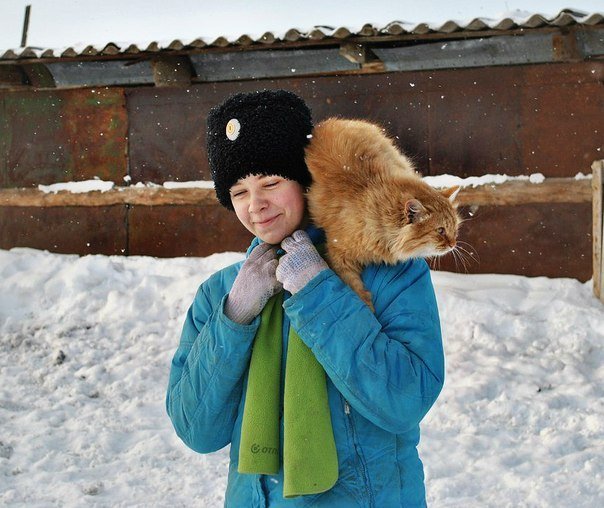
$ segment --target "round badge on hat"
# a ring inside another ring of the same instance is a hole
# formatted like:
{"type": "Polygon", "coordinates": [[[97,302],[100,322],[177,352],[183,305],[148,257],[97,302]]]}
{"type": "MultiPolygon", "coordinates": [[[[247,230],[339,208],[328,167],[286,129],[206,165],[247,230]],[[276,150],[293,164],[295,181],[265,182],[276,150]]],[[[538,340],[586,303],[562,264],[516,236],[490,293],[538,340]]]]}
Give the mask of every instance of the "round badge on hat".
{"type": "Polygon", "coordinates": [[[226,135],[229,140],[233,141],[237,139],[239,135],[241,127],[240,123],[237,119],[233,118],[227,123],[226,128],[226,135]]]}

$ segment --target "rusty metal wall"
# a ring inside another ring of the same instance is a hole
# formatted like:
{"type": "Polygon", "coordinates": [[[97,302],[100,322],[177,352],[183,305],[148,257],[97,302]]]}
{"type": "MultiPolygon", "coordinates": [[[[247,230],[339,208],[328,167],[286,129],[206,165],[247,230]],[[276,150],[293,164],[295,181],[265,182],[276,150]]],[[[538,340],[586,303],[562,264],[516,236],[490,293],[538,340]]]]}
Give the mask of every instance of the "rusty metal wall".
{"type": "Polygon", "coordinates": [[[61,253],[120,255],[127,253],[127,229],[123,226],[127,223],[125,206],[110,206],[108,207],[60,207],[52,208],[30,207],[0,207],[0,248],[7,249],[14,247],[27,247],[61,253]]]}
{"type": "Polygon", "coordinates": [[[246,250],[253,237],[238,221],[234,213],[228,211],[219,205],[209,205],[207,206],[163,206],[157,207],[135,206],[130,209],[129,220],[128,252],[132,255],[150,255],[160,257],[195,256],[207,256],[214,253],[231,251],[241,252],[246,250]]]}
{"type": "Polygon", "coordinates": [[[0,109],[1,113],[0,134],[2,153],[0,160],[0,187],[25,187],[42,184],[97,178],[122,182],[127,173],[127,132],[128,126],[123,89],[89,89],[0,92],[0,109]]]}
{"type": "MultiPolygon", "coordinates": [[[[540,172],[549,177],[589,173],[591,161],[602,158],[601,118],[604,111],[604,61],[358,75],[303,77],[284,79],[198,84],[180,88],[138,87],[19,92],[0,91],[0,187],[14,187],[98,177],[122,185],[127,173],[134,183],[209,179],[205,149],[205,118],[210,108],[232,93],[267,88],[287,88],[300,94],[310,104],[315,121],[334,115],[364,118],[380,122],[426,175],[447,173],[464,177],[488,173],[525,174],[540,172]]],[[[200,255],[229,250],[243,250],[250,238],[233,216],[216,205],[201,207],[123,207],[116,216],[88,207],[76,211],[83,228],[72,226],[73,210],[41,210],[0,208],[0,247],[28,246],[64,252],[146,254],[158,256],[200,255]],[[114,223],[103,226],[101,216],[114,223]]],[[[556,276],[572,276],[584,280],[591,276],[591,213],[588,205],[554,205],[479,208],[463,227],[462,239],[472,244],[481,261],[469,263],[469,272],[496,272],[556,276]]],[[[441,261],[442,268],[454,269],[450,259],[441,261]]]]}
{"type": "Polygon", "coordinates": [[[450,254],[431,263],[434,268],[465,273],[512,273],[528,276],[571,277],[586,281],[592,277],[591,203],[578,204],[531,204],[511,206],[488,206],[469,208],[465,207],[460,211],[466,221],[460,230],[459,244],[466,252],[463,262],[450,254]]]}
{"type": "Polygon", "coordinates": [[[130,128],[130,168],[133,181],[156,181],[198,179],[209,179],[205,150],[205,118],[210,108],[234,92],[283,87],[301,94],[311,107],[315,121],[334,115],[364,118],[379,122],[397,139],[399,146],[415,159],[421,172],[427,175],[447,173],[465,177],[490,173],[522,174],[540,172],[547,176],[573,176],[580,171],[588,173],[591,161],[602,157],[602,132],[598,130],[604,108],[604,63],[595,61],[575,64],[560,64],[342,76],[195,85],[187,89],[133,88],[126,93],[130,128]]]}

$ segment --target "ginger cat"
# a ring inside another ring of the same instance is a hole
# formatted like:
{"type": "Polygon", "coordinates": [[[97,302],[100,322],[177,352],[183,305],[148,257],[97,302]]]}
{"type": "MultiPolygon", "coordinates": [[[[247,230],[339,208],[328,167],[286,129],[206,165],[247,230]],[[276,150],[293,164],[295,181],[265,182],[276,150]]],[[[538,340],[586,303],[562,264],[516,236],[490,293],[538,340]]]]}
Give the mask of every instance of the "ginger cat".
{"type": "Polygon", "coordinates": [[[410,160],[400,152],[379,126],[367,121],[331,118],[320,123],[314,128],[312,138],[305,151],[305,159],[313,180],[307,195],[310,214],[316,225],[324,229],[327,239],[326,251],[330,266],[363,300],[373,310],[370,292],[365,289],[360,274],[365,265],[372,263],[394,264],[411,258],[439,256],[455,249],[460,221],[454,200],[460,187],[439,191],[426,184],[416,172],[410,160]]]}

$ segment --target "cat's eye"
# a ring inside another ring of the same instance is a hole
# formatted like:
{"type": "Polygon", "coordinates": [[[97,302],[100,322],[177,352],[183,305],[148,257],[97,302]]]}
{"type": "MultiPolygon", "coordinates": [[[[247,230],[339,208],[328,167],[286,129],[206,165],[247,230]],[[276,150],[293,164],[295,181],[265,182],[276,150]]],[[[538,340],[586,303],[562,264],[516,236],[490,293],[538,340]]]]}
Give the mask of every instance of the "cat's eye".
{"type": "Polygon", "coordinates": [[[445,236],[445,228],[441,227],[440,227],[438,228],[437,229],[437,233],[441,236],[445,236]]]}

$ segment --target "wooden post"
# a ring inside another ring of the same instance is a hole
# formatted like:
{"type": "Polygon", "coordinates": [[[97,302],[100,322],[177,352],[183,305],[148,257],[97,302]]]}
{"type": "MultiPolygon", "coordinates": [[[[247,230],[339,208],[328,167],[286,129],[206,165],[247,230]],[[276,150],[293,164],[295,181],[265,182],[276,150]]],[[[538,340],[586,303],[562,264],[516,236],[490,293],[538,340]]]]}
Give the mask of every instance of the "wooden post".
{"type": "Polygon", "coordinates": [[[25,15],[23,27],[21,43],[21,47],[26,47],[27,42],[27,38],[29,23],[31,7],[31,5],[27,5],[25,11],[25,15]]]}
{"type": "Polygon", "coordinates": [[[603,216],[604,206],[604,160],[597,160],[592,165],[592,170],[593,176],[592,180],[593,200],[592,199],[593,207],[593,290],[595,295],[604,303],[604,278],[603,274],[604,270],[603,242],[604,234],[604,220],[603,216]]]}

